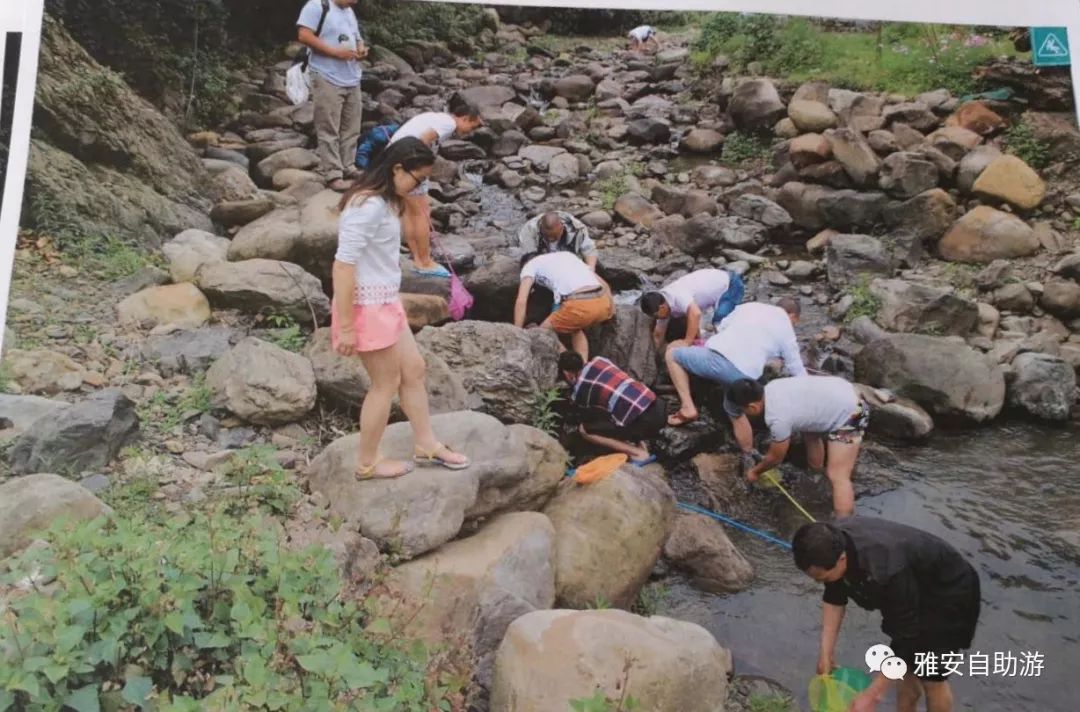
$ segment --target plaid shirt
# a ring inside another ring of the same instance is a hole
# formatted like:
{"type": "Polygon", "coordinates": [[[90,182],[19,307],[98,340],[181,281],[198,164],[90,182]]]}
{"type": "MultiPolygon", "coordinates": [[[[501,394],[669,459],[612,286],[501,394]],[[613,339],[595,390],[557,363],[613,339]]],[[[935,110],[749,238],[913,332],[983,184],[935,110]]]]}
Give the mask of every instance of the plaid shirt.
{"type": "Polygon", "coordinates": [[[585,365],[573,389],[573,399],[576,404],[583,407],[602,408],[608,411],[614,423],[620,427],[624,427],[636,420],[645,410],[655,402],[656,396],[648,387],[632,378],[608,359],[597,356],[585,365]]]}

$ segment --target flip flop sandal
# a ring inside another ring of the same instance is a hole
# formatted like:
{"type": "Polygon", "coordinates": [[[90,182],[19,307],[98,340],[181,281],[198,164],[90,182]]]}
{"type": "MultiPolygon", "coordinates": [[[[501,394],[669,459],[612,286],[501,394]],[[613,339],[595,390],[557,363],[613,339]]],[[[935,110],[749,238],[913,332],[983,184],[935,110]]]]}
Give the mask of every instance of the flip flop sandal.
{"type": "Polygon", "coordinates": [[[656,462],[658,456],[651,454],[647,457],[642,459],[630,460],[630,463],[636,467],[640,468],[656,462]]]}
{"type": "Polygon", "coordinates": [[[450,448],[439,442],[434,450],[429,453],[423,453],[418,450],[414,452],[414,461],[423,465],[431,465],[440,466],[452,470],[462,470],[468,468],[471,463],[467,458],[463,463],[451,462],[437,456],[436,452],[440,449],[445,449],[450,452],[455,452],[450,448]]]}
{"type": "Polygon", "coordinates": [[[429,276],[445,278],[450,278],[451,274],[445,267],[437,266],[435,268],[429,269],[415,269],[416,273],[422,276],[429,276]]]}
{"type": "Polygon", "coordinates": [[[364,467],[360,467],[355,473],[354,476],[357,481],[367,481],[383,479],[395,479],[411,473],[415,468],[411,463],[405,462],[399,472],[388,474],[376,474],[376,469],[379,463],[364,467]]]}

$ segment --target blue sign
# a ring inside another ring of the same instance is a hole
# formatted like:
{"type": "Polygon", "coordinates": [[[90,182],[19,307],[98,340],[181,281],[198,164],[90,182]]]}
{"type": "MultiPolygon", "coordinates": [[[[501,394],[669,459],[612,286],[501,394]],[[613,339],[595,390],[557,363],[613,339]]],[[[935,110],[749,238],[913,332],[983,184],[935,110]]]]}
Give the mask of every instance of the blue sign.
{"type": "Polygon", "coordinates": [[[1031,43],[1034,66],[1067,66],[1071,64],[1067,32],[1065,27],[1040,27],[1031,29],[1031,43]]]}

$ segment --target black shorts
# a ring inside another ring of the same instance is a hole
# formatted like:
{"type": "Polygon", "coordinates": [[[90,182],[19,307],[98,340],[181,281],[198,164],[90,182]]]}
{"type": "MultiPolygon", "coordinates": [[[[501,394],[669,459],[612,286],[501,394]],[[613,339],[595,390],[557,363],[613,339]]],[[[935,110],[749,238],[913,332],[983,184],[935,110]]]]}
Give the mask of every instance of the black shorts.
{"type": "MultiPolygon", "coordinates": [[[[941,662],[946,654],[961,654],[971,647],[981,609],[981,586],[976,572],[972,568],[967,600],[959,602],[955,605],[947,605],[944,610],[937,610],[926,616],[930,620],[932,629],[917,641],[913,647],[914,651],[937,661],[937,669],[935,674],[918,674],[917,678],[922,681],[931,682],[944,682],[957,674],[944,675],[945,669],[941,662]]],[[[910,671],[915,674],[915,667],[910,671]]]]}
{"type": "Polygon", "coordinates": [[[633,421],[624,426],[618,426],[609,417],[605,417],[583,423],[583,428],[588,434],[630,442],[637,442],[655,438],[667,424],[667,407],[663,399],[659,398],[633,421]]]}

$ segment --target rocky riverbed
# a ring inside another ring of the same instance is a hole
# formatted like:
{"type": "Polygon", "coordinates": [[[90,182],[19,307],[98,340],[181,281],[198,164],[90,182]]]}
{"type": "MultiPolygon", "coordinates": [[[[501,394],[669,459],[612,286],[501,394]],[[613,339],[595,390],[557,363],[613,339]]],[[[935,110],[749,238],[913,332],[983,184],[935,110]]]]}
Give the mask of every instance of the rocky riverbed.
{"type": "MultiPolygon", "coordinates": [[[[313,175],[312,106],[293,107],[284,99],[283,63],[236,81],[245,111],[226,126],[183,137],[123,87],[109,89],[147,123],[118,125],[98,141],[113,153],[59,140],[64,123],[48,122],[49,136],[84,167],[82,195],[124,204],[119,219],[160,239],[158,263],[107,280],[95,261],[72,263],[46,234],[21,237],[3,366],[8,393],[0,398],[8,460],[0,490],[0,541],[26,544],[34,528],[63,513],[96,516],[111,493],[145,482],[147,499],[172,512],[229,492],[231,467],[258,447],[305,489],[286,529],[295,545],[325,544],[352,577],[362,580],[379,570],[394,594],[428,601],[408,625],[418,638],[461,640],[473,653],[476,708],[540,710],[622,684],[626,654],[636,658],[628,679],[646,709],[713,710],[741,708],[760,682],[728,683],[732,654],[697,624],[589,608],[645,608],[638,593],[654,572],[677,571],[701,590],[717,595],[749,587],[755,570],[717,521],[676,510],[677,499],[736,515],[753,512],[726,429],[714,416],[662,435],[657,466],[624,470],[588,489],[563,483],[566,462],[583,455],[575,442],[545,433],[537,396],[555,387],[555,337],[509,325],[518,271],[513,239],[521,220],[550,207],[571,211],[593,228],[605,277],[617,290],[635,290],[710,264],[746,274],[755,298],[798,295],[807,311],[800,335],[808,365],[862,383],[875,411],[856,486],[860,499],[891,490],[902,481],[892,444],[926,442],[936,428],[968,428],[1013,416],[1050,425],[1075,422],[1080,361],[1080,253],[1077,242],[1079,136],[1071,115],[1027,111],[1017,103],[959,100],[943,90],[907,98],[725,73],[722,62],[700,74],[677,39],[654,57],[583,45],[556,52],[538,41],[539,29],[504,25],[485,32],[486,54],[465,61],[436,43],[414,42],[402,57],[377,47],[364,75],[365,115],[381,122],[440,107],[454,90],[482,107],[486,126],[468,139],[443,143],[432,194],[440,245],[477,299],[469,320],[449,322],[446,281],[406,274],[404,302],[425,358],[438,431],[476,463],[461,474],[424,470],[395,482],[356,483],[350,475],[355,412],[370,384],[361,366],[329,349],[327,285],[336,239],[335,195],[313,175]],[[1054,163],[1039,172],[1002,149],[1002,131],[1020,121],[1053,149],[1054,163]],[[737,142],[760,147],[744,161],[725,160],[724,145],[737,142]]],[[[646,318],[629,302],[590,336],[591,347],[651,383],[662,381],[646,318]]],[[[46,46],[59,61],[43,62],[44,116],[56,116],[73,74],[96,66],[57,26],[47,25],[46,46]]],[[[407,425],[388,431],[386,453],[407,449],[407,425]]],[[[86,120],[93,107],[64,105],[64,121],[86,120]]],[[[40,169],[39,186],[57,177],[40,169]]]]}

